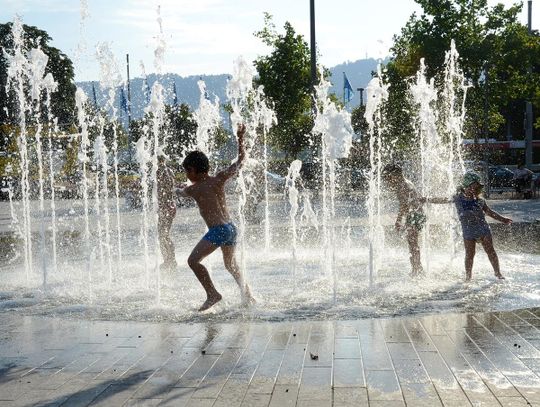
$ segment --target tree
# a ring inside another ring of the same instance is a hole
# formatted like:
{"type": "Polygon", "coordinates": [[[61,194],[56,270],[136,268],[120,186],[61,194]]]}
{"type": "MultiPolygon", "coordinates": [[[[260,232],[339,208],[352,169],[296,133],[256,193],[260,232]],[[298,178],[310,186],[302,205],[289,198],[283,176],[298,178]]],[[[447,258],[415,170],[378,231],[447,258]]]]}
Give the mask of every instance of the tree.
{"type": "Polygon", "coordinates": [[[424,57],[427,67],[427,75],[435,78],[438,84],[443,79],[441,74],[446,51],[450,48],[450,41],[454,40],[460,56],[460,64],[466,77],[472,86],[468,91],[466,107],[468,114],[465,126],[466,136],[472,139],[484,134],[486,127],[490,137],[504,138],[507,131],[511,131],[515,136],[523,134],[523,121],[524,101],[540,94],[538,72],[529,73],[528,68],[540,65],[540,41],[537,33],[529,35],[526,27],[519,23],[518,15],[521,10],[521,4],[506,8],[500,4],[491,8],[487,6],[487,0],[415,0],[424,10],[420,16],[413,14],[399,35],[394,37],[392,60],[387,64],[384,76],[390,84],[391,92],[387,106],[389,133],[401,134],[400,142],[403,148],[410,147],[411,123],[409,114],[413,109],[407,96],[407,79],[413,76],[419,67],[420,59],[424,57]]]}
{"type": "MultiPolygon", "coordinates": [[[[58,118],[59,130],[71,133],[74,120],[75,98],[74,72],[72,62],[66,55],[56,48],[50,46],[51,37],[44,31],[32,26],[23,25],[24,39],[23,50],[27,51],[38,46],[48,57],[48,62],[45,70],[45,74],[51,73],[58,84],[57,91],[51,94],[51,111],[54,117],[58,118]]],[[[8,169],[18,172],[18,159],[17,138],[20,132],[18,116],[19,114],[13,92],[7,92],[6,88],[8,77],[8,62],[6,56],[14,52],[14,44],[12,34],[13,23],[0,24],[0,123],[4,124],[0,128],[0,176],[5,175],[8,169]]],[[[30,156],[34,153],[35,143],[34,136],[37,128],[34,118],[26,118],[29,152],[30,156]]],[[[46,117],[47,111],[41,108],[42,115],[41,119],[43,127],[42,138],[46,134],[50,125],[46,117]]],[[[31,176],[35,171],[35,162],[32,162],[30,168],[31,176]]]]}
{"type": "MultiPolygon", "coordinates": [[[[53,115],[58,118],[59,126],[63,129],[68,129],[74,122],[75,98],[74,71],[72,62],[65,54],[58,49],[49,45],[52,39],[46,31],[33,26],[23,25],[24,37],[24,50],[28,52],[31,48],[40,47],[49,59],[45,70],[46,74],[51,73],[58,84],[57,91],[51,95],[51,107],[53,115]]],[[[7,80],[7,60],[5,54],[12,54],[14,47],[12,34],[12,22],[0,25],[0,123],[16,123],[17,110],[13,105],[13,101],[5,92],[7,80]]]]}
{"type": "Polygon", "coordinates": [[[311,109],[312,101],[312,92],[310,66],[310,50],[302,35],[296,34],[294,29],[289,22],[285,22],[283,35],[276,33],[271,14],[265,13],[265,24],[263,29],[254,35],[264,41],[262,42],[273,49],[269,55],[259,57],[254,63],[258,73],[257,84],[263,85],[265,94],[276,113],[278,125],[271,129],[269,139],[272,145],[278,149],[285,152],[287,159],[296,158],[300,152],[310,144],[308,136],[313,126],[313,121],[311,109]]]}

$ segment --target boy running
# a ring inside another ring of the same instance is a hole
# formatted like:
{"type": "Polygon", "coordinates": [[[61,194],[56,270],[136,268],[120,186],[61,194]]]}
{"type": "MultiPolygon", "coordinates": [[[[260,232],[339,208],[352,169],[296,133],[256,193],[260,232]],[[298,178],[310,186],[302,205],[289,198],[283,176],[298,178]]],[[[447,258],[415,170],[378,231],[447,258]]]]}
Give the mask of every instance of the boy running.
{"type": "Polygon", "coordinates": [[[220,247],[221,248],[225,267],[235,279],[239,286],[243,299],[243,303],[248,305],[254,302],[249,287],[244,281],[235,258],[235,248],[237,232],[236,227],[232,222],[227,207],[224,189],[226,181],[236,175],[245,160],[244,135],[246,130],[244,124],[239,124],[237,129],[238,145],[238,156],[237,161],[227,168],[213,176],[209,174],[209,161],[206,155],[200,151],[191,151],[184,160],[183,164],[187,177],[192,184],[180,190],[181,195],[192,197],[196,201],[201,215],[209,229],[193,250],[188,259],[188,265],[193,271],[205,290],[208,297],[198,311],[205,311],[221,300],[222,296],[216,289],[206,268],[201,261],[220,247]]]}

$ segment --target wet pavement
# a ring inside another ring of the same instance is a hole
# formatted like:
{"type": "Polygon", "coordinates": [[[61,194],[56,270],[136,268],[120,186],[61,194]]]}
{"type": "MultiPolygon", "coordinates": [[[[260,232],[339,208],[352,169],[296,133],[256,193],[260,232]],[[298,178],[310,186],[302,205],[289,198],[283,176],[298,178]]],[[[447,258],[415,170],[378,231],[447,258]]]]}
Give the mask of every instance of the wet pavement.
{"type": "Polygon", "coordinates": [[[8,312],[0,314],[0,406],[227,406],[379,406],[540,406],[540,308],[501,312],[444,314],[388,319],[363,319],[352,321],[306,321],[266,323],[245,320],[232,323],[206,323],[186,324],[75,320],[20,315],[8,312]]]}

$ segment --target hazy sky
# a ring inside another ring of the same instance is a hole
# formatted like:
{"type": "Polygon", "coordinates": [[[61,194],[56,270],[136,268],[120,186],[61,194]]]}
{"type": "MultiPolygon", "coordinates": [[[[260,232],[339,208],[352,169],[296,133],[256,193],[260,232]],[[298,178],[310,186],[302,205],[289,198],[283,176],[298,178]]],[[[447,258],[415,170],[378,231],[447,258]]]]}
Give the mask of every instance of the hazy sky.
{"type": "MultiPolygon", "coordinates": [[[[285,21],[290,21],[297,32],[303,34],[309,41],[309,0],[55,0],[0,0],[0,22],[12,21],[16,13],[21,16],[25,24],[34,25],[47,31],[53,39],[52,44],[67,53],[76,62],[76,80],[98,80],[99,68],[95,56],[96,43],[107,42],[120,64],[124,62],[126,53],[130,53],[132,77],[141,75],[140,60],[144,63],[147,74],[155,71],[153,63],[159,25],[157,21],[157,6],[160,5],[163,31],[166,47],[164,71],[187,75],[222,73],[231,72],[234,59],[240,55],[250,60],[269,51],[253,33],[263,27],[263,12],[267,11],[274,16],[275,27],[280,31],[285,21]],[[86,10],[89,14],[81,20],[81,10],[86,10]]],[[[367,57],[380,58],[386,56],[394,34],[398,33],[413,12],[421,10],[413,0],[316,0],[317,41],[322,63],[330,66],[367,57]]],[[[540,20],[540,0],[533,1],[533,28],[540,20]]],[[[510,0],[489,0],[490,5],[501,2],[508,6],[516,1],[510,0]]],[[[526,24],[526,10],[521,19],[526,24]]]]}

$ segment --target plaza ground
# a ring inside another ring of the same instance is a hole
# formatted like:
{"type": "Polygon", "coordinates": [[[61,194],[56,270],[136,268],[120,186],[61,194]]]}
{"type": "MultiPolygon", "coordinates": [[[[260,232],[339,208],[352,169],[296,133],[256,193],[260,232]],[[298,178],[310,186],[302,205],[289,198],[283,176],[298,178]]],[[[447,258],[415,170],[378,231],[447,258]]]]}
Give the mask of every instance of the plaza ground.
{"type": "Polygon", "coordinates": [[[252,406],[378,406],[540,406],[540,308],[501,312],[448,314],[388,319],[362,319],[354,321],[308,321],[261,323],[247,319],[230,323],[207,323],[185,324],[67,320],[3,313],[0,317],[0,406],[212,406],[217,407],[252,406]]]}

